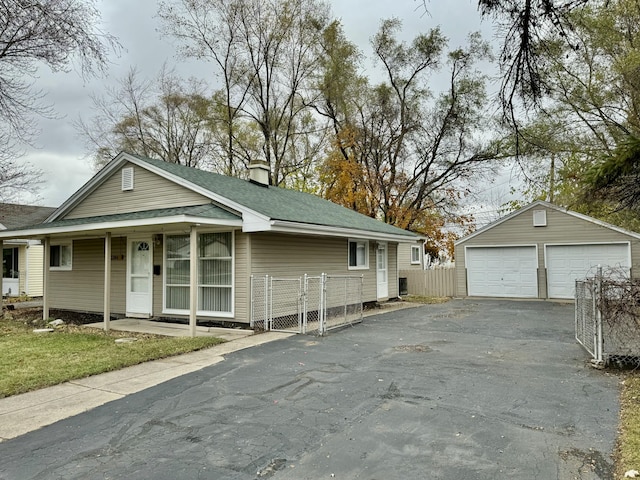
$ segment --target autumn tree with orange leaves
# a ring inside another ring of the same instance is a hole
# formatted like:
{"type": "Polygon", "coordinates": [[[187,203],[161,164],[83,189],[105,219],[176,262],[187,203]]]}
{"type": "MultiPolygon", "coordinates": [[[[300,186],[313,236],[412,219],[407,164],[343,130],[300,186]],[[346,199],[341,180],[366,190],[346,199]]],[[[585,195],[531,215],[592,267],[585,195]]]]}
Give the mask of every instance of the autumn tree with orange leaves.
{"type": "MultiPolygon", "coordinates": [[[[321,112],[330,118],[336,133],[329,154],[319,171],[325,198],[396,226],[426,235],[433,251],[446,250],[451,252],[456,235],[449,225],[469,225],[471,218],[457,213],[460,202],[467,192],[469,182],[485,175],[497,154],[488,150],[485,133],[490,124],[485,116],[488,102],[485,91],[486,78],[477,71],[475,65],[490,56],[489,48],[476,34],[472,34],[466,47],[445,53],[447,41],[437,28],[419,35],[409,45],[397,39],[401,26],[399,20],[385,20],[371,43],[385,73],[385,81],[375,86],[349,72],[327,69],[324,74],[344,77],[348,73],[359,87],[346,96],[327,89],[324,94],[321,112]],[[435,75],[447,70],[447,90],[435,95],[429,87],[435,75]]],[[[337,55],[350,55],[344,48],[338,52],[327,50],[337,55]]],[[[336,62],[335,65],[353,65],[355,62],[336,62]]]]}

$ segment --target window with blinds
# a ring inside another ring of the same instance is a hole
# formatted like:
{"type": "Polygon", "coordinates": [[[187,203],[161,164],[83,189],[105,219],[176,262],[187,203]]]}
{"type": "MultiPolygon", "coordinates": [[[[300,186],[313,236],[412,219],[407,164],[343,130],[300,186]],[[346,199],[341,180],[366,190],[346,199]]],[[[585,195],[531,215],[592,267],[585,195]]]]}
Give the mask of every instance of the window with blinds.
{"type": "MultiPolygon", "coordinates": [[[[232,235],[230,231],[220,233],[203,233],[198,235],[198,277],[197,281],[198,297],[198,312],[214,314],[222,313],[227,314],[232,313],[233,258],[232,235]]],[[[190,235],[167,235],[165,243],[165,309],[179,313],[187,313],[190,307],[190,235]]]]}

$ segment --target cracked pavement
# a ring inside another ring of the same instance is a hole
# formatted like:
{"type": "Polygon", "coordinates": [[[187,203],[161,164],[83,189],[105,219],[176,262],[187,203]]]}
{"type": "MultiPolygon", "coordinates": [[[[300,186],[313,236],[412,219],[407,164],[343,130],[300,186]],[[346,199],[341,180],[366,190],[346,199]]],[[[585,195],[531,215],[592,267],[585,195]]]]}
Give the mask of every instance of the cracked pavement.
{"type": "Polygon", "coordinates": [[[0,479],[277,479],[499,479],[506,478],[591,480],[612,478],[612,460],[618,417],[618,376],[590,368],[587,355],[573,339],[573,304],[495,300],[454,300],[449,303],[395,311],[366,318],[363,324],[331,333],[323,338],[301,335],[229,354],[223,362],[172,380],[0,444],[0,479]]]}

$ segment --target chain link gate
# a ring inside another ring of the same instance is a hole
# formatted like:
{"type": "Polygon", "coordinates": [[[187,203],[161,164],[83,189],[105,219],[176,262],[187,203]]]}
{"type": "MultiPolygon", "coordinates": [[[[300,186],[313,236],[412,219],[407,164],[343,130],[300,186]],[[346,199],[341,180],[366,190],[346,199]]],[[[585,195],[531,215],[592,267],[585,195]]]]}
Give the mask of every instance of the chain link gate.
{"type": "Polygon", "coordinates": [[[330,275],[310,276],[305,274],[302,278],[282,278],[270,276],[251,276],[251,327],[266,330],[323,335],[332,329],[362,321],[362,290],[363,276],[344,276],[330,275]]]}
{"type": "Polygon", "coordinates": [[[592,356],[592,364],[600,368],[612,363],[640,368],[640,282],[614,274],[603,275],[602,268],[598,268],[596,276],[576,281],[575,312],[576,339],[592,356]]]}
{"type": "Polygon", "coordinates": [[[598,330],[596,326],[601,325],[600,313],[597,307],[596,282],[592,279],[585,279],[583,280],[576,280],[575,285],[576,298],[575,309],[575,338],[596,361],[601,361],[600,336],[597,335],[598,330]]]}

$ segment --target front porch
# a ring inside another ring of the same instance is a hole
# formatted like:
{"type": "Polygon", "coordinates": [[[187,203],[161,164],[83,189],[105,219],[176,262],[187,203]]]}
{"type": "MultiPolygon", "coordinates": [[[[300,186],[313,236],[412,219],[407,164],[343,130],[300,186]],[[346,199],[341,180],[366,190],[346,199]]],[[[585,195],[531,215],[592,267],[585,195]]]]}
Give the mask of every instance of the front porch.
{"type": "MultiPolygon", "coordinates": [[[[216,327],[195,326],[195,335],[192,335],[192,331],[190,327],[184,324],[129,318],[124,318],[109,321],[110,329],[120,331],[177,337],[198,336],[210,336],[219,338],[229,341],[235,340],[253,335],[254,331],[246,329],[236,329],[216,327]]],[[[104,322],[97,322],[84,325],[90,327],[104,329],[104,322]]]]}

